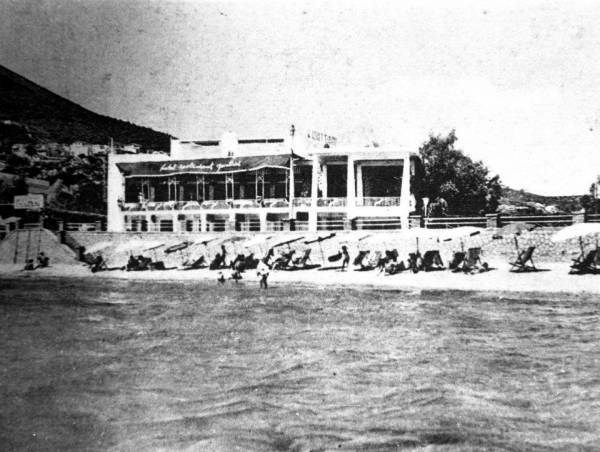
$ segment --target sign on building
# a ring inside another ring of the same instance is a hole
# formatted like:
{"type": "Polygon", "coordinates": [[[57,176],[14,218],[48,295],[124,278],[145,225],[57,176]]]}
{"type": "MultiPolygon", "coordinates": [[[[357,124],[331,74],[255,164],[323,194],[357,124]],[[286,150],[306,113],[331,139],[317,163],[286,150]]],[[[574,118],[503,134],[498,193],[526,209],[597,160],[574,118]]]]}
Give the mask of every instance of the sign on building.
{"type": "Polygon", "coordinates": [[[14,209],[27,210],[39,210],[43,209],[44,205],[44,196],[41,194],[30,194],[26,195],[14,196],[14,209]]]}
{"type": "Polygon", "coordinates": [[[337,142],[337,138],[314,130],[309,130],[307,133],[307,138],[313,142],[317,144],[322,144],[335,145],[337,142]]]}

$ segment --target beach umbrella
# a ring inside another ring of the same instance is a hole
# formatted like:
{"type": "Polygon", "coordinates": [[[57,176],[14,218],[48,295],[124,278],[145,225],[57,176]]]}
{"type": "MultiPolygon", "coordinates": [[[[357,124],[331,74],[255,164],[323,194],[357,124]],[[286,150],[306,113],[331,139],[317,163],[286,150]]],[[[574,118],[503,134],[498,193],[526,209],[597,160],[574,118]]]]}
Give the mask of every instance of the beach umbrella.
{"type": "Polygon", "coordinates": [[[559,242],[568,240],[574,238],[579,238],[587,236],[595,236],[597,240],[600,235],[600,223],[578,223],[573,225],[565,227],[553,235],[550,239],[554,242],[559,242]]]}
{"type": "Polygon", "coordinates": [[[165,244],[161,241],[151,241],[145,240],[135,239],[119,244],[115,249],[115,253],[131,253],[136,250],[151,250],[159,247],[165,244]]]}
{"type": "Polygon", "coordinates": [[[323,236],[315,236],[317,237],[303,242],[305,243],[303,244],[310,245],[308,244],[318,243],[321,256],[322,260],[322,262],[326,262],[325,261],[324,253],[322,247],[322,242],[326,240],[330,239],[336,236],[336,233],[330,233],[330,234],[323,236]]]}
{"type": "Polygon", "coordinates": [[[448,241],[459,240],[461,247],[461,251],[464,251],[464,240],[474,237],[479,236],[483,230],[483,228],[476,227],[472,226],[462,226],[460,227],[452,228],[440,230],[437,230],[438,234],[438,240],[448,241]]]}
{"type": "Polygon", "coordinates": [[[290,246],[288,245],[295,242],[296,242],[305,238],[304,236],[297,236],[290,239],[287,239],[283,241],[276,244],[272,245],[272,249],[273,248],[286,245],[290,246]]]}
{"type": "Polygon", "coordinates": [[[179,252],[187,248],[193,244],[193,242],[188,241],[185,241],[178,243],[165,248],[164,252],[167,254],[170,254],[175,252],[179,252]]]}
{"type": "MultiPolygon", "coordinates": [[[[188,241],[183,241],[170,246],[166,248],[165,247],[164,253],[167,254],[171,254],[177,252],[178,252],[183,264],[183,255],[182,251],[189,248],[193,243],[194,242],[188,241]]],[[[189,257],[188,255],[188,259],[189,261],[189,257]]]]}
{"type": "Polygon", "coordinates": [[[498,234],[493,237],[498,238],[502,238],[503,235],[513,235],[514,240],[517,252],[519,248],[519,245],[517,236],[521,235],[523,232],[527,232],[531,231],[539,226],[531,223],[521,222],[516,222],[514,223],[510,223],[502,227],[498,230],[498,234]]]}
{"type": "Polygon", "coordinates": [[[600,223],[578,223],[573,225],[565,227],[553,235],[550,239],[554,242],[560,242],[575,238],[579,238],[579,243],[583,253],[583,237],[590,236],[594,236],[596,241],[596,247],[598,248],[600,233],[600,223]]]}
{"type": "Polygon", "coordinates": [[[90,254],[98,252],[103,250],[111,246],[112,246],[112,242],[108,241],[102,241],[91,245],[90,246],[86,248],[85,252],[90,254]]]}
{"type": "Polygon", "coordinates": [[[243,243],[243,247],[250,251],[255,246],[262,255],[266,252],[263,247],[267,242],[273,238],[273,236],[256,235],[243,243]]]}
{"type": "Polygon", "coordinates": [[[212,241],[217,240],[217,237],[210,237],[206,238],[203,238],[195,240],[192,244],[193,245],[201,245],[206,246],[212,241]]]}
{"type": "Polygon", "coordinates": [[[259,246],[265,243],[273,237],[271,236],[266,236],[258,235],[251,238],[244,242],[243,246],[247,248],[249,248],[255,246],[259,246]]]}

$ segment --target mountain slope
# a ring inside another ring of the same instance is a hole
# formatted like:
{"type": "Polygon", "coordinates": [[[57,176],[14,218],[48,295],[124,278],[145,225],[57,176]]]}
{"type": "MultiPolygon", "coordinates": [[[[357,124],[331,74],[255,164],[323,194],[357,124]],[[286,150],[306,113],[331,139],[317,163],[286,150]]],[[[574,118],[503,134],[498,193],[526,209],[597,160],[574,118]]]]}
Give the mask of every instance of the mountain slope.
{"type": "Polygon", "coordinates": [[[151,150],[168,151],[170,138],[167,134],[95,113],[80,106],[26,79],[0,65],[0,121],[10,121],[12,128],[3,128],[3,141],[22,142],[23,136],[27,136],[34,142],[55,142],[68,144],[78,141],[94,144],[108,144],[111,137],[117,144],[139,144],[143,150],[151,150]],[[6,135],[10,130],[14,131],[15,137],[6,135]]]}

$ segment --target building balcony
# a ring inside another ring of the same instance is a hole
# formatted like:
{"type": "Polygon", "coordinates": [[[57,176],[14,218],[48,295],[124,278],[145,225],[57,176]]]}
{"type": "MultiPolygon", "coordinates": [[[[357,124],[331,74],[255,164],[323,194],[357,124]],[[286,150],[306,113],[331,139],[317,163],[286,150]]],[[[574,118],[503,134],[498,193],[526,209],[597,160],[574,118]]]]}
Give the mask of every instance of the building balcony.
{"type": "Polygon", "coordinates": [[[400,206],[400,197],[363,197],[361,198],[357,198],[357,206],[362,207],[395,207],[400,206]]]}
{"type": "MultiPolygon", "coordinates": [[[[289,201],[284,198],[266,198],[262,200],[252,199],[208,200],[203,202],[193,201],[177,201],[130,203],[121,203],[120,207],[123,212],[171,211],[187,211],[242,210],[269,209],[289,209],[289,201]]],[[[358,207],[387,209],[400,206],[401,197],[366,197],[356,198],[355,205],[349,204],[346,197],[326,197],[317,199],[316,207],[320,210],[330,209],[339,211],[341,209],[358,207]]],[[[312,198],[306,197],[296,197],[293,202],[294,208],[312,208],[312,198]]]]}

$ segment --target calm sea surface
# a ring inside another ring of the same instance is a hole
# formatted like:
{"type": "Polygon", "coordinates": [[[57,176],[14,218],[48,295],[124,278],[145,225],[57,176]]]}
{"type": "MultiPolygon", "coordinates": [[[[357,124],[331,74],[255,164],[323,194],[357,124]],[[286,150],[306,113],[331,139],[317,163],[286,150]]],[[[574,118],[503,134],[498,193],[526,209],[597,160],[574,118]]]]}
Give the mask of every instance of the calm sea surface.
{"type": "Polygon", "coordinates": [[[98,279],[28,279],[0,280],[0,442],[2,450],[371,450],[423,449],[428,451],[499,450],[600,450],[600,300],[591,297],[567,301],[551,297],[532,299],[480,297],[456,293],[412,294],[368,289],[276,287],[260,292],[256,284],[219,287],[214,283],[176,282],[134,282],[98,279]]]}

